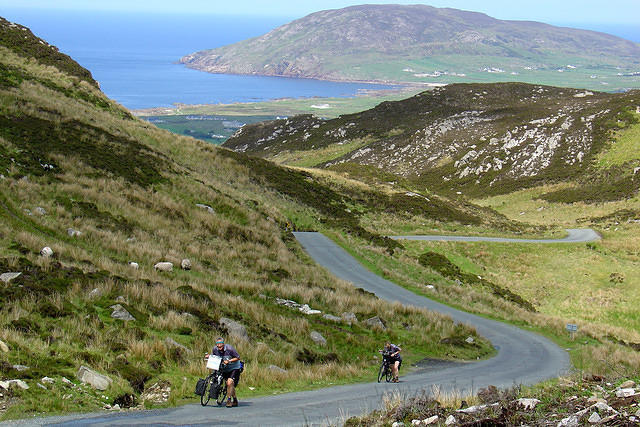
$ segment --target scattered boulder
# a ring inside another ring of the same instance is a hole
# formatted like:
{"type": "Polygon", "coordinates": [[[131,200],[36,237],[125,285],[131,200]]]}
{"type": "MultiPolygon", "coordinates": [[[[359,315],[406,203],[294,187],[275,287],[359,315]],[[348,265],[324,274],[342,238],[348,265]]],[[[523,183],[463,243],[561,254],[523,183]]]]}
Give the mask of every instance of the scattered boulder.
{"type": "Polygon", "coordinates": [[[636,394],[634,388],[622,388],[618,390],[617,390],[615,394],[617,398],[624,398],[633,396],[636,394]]]}
{"type": "Polygon", "coordinates": [[[326,346],[327,342],[327,341],[319,332],[313,331],[312,331],[310,335],[311,339],[317,344],[322,346],[326,346]]]}
{"type": "Polygon", "coordinates": [[[145,390],[140,397],[142,401],[149,401],[156,404],[162,404],[167,402],[169,398],[171,391],[171,386],[169,382],[165,381],[161,381],[156,383],[145,389],[145,390]]]}
{"type": "Polygon", "coordinates": [[[315,314],[319,314],[322,312],[319,310],[311,309],[309,305],[308,304],[304,304],[298,309],[303,313],[308,315],[315,314]]]}
{"type": "Polygon", "coordinates": [[[22,275],[22,272],[8,272],[6,273],[0,274],[0,281],[5,282],[3,283],[8,283],[12,280],[15,279],[21,275],[22,275]]]}
{"type": "Polygon", "coordinates": [[[466,338],[465,341],[468,344],[473,344],[475,341],[473,337],[470,336],[466,338]]]}
{"type": "Polygon", "coordinates": [[[196,204],[196,206],[202,209],[204,209],[208,211],[209,213],[214,214],[215,212],[215,210],[210,206],[203,204],[196,204]]]}
{"type": "Polygon", "coordinates": [[[386,327],[382,319],[377,316],[365,320],[364,324],[370,327],[375,328],[379,328],[386,331],[386,327]]]}
{"type": "Polygon", "coordinates": [[[76,230],[72,228],[68,228],[67,230],[67,234],[71,237],[78,237],[82,235],[82,232],[78,230],[76,230]]]}
{"type": "Polygon", "coordinates": [[[98,298],[102,295],[102,291],[100,289],[96,288],[93,289],[93,290],[89,292],[88,296],[90,299],[94,299],[98,298]]]}
{"type": "Polygon", "coordinates": [[[44,384],[54,384],[55,382],[55,380],[53,378],[47,377],[46,376],[42,378],[41,381],[44,384]]]}
{"type": "Polygon", "coordinates": [[[4,353],[5,353],[9,352],[9,348],[7,344],[1,340],[0,341],[0,351],[4,353]]]}
{"type": "Polygon", "coordinates": [[[37,383],[37,386],[44,390],[48,390],[48,388],[44,385],[40,383],[37,383]]]}
{"type": "Polygon", "coordinates": [[[191,270],[192,266],[192,264],[190,260],[188,259],[183,259],[181,262],[181,268],[186,271],[191,270]]]}
{"type": "Polygon", "coordinates": [[[24,365],[16,364],[17,365],[12,365],[12,369],[16,370],[17,371],[22,372],[30,369],[29,367],[24,365]]]}
{"type": "Polygon", "coordinates": [[[445,425],[452,425],[456,423],[456,420],[454,416],[453,415],[449,415],[445,421],[445,425]]]}
{"type": "Polygon", "coordinates": [[[40,207],[36,207],[34,210],[35,213],[41,216],[43,216],[47,214],[46,210],[44,208],[40,207]]]}
{"type": "Polygon", "coordinates": [[[154,265],[154,269],[158,271],[160,271],[169,272],[173,270],[173,263],[169,262],[159,262],[154,265]]]}
{"type": "Polygon", "coordinates": [[[341,315],[342,319],[350,325],[353,323],[357,323],[358,322],[357,318],[355,314],[351,312],[343,312],[341,315]]]}
{"type": "Polygon", "coordinates": [[[249,337],[245,326],[238,322],[228,318],[222,317],[219,321],[220,324],[226,328],[229,334],[237,338],[249,341],[249,337]]]}
{"type": "Polygon", "coordinates": [[[81,382],[85,383],[90,385],[96,389],[101,390],[106,390],[112,383],[112,379],[107,376],[98,373],[85,366],[81,366],[76,375],[81,382]]]}
{"type": "Polygon", "coordinates": [[[287,370],[284,369],[275,365],[269,365],[268,369],[275,372],[282,373],[287,373],[287,370]]]}
{"type": "Polygon", "coordinates": [[[173,339],[171,337],[167,337],[164,342],[167,347],[172,348],[178,348],[188,353],[191,353],[191,350],[185,346],[177,342],[173,339]]]}
{"type": "Polygon", "coordinates": [[[579,424],[579,420],[577,416],[575,415],[571,415],[571,416],[564,418],[558,423],[558,427],[577,427],[579,424]]]}
{"type": "Polygon", "coordinates": [[[130,260],[128,264],[129,266],[129,267],[135,270],[138,270],[139,268],[139,264],[135,262],[131,261],[130,260]]]}
{"type": "Polygon", "coordinates": [[[121,304],[117,304],[109,307],[114,310],[111,314],[112,319],[113,318],[118,319],[126,321],[136,321],[135,317],[130,314],[121,304]]]}
{"type": "Polygon", "coordinates": [[[598,412],[593,412],[589,418],[588,417],[588,422],[591,424],[599,424],[602,419],[598,412]]]}
{"type": "Polygon", "coordinates": [[[121,295],[119,296],[114,300],[117,302],[122,303],[126,303],[126,300],[124,296],[121,295]]]}
{"type": "Polygon", "coordinates": [[[54,253],[53,250],[49,247],[45,247],[40,251],[40,255],[46,258],[52,257],[54,253]]]}
{"type": "Polygon", "coordinates": [[[437,423],[439,418],[438,415],[434,415],[434,416],[422,420],[422,424],[425,425],[429,425],[437,423]]]}
{"type": "Polygon", "coordinates": [[[296,309],[307,315],[314,314],[318,314],[322,312],[318,310],[311,309],[307,303],[303,305],[291,300],[276,298],[275,300],[276,304],[281,305],[296,309]]]}
{"type": "Polygon", "coordinates": [[[628,380],[624,382],[619,386],[620,389],[629,388],[634,388],[636,385],[635,381],[631,380],[628,380]]]}
{"type": "Polygon", "coordinates": [[[29,389],[29,386],[23,381],[18,379],[14,379],[12,380],[4,381],[0,381],[0,388],[2,388],[6,390],[9,390],[14,386],[18,387],[25,390],[29,389]]]}
{"type": "Polygon", "coordinates": [[[540,400],[533,398],[521,398],[517,400],[518,405],[522,407],[525,410],[531,410],[535,408],[540,401],[540,400]]]}
{"type": "Polygon", "coordinates": [[[339,317],[329,314],[324,314],[322,317],[327,320],[333,321],[336,322],[340,322],[342,319],[339,317]]]}

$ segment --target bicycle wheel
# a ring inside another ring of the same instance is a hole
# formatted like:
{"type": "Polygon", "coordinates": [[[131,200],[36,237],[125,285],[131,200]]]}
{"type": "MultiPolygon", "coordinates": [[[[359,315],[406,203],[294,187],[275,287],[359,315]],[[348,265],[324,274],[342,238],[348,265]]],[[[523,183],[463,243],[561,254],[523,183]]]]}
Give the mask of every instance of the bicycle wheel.
{"type": "Polygon", "coordinates": [[[390,366],[387,366],[386,373],[385,371],[385,376],[386,382],[390,382],[391,381],[393,377],[392,376],[392,371],[390,366]]]}
{"type": "Polygon", "coordinates": [[[214,386],[211,375],[206,378],[206,382],[204,391],[203,395],[200,396],[200,401],[202,406],[206,406],[208,403],[210,399],[210,388],[214,386]]]}
{"type": "Polygon", "coordinates": [[[227,395],[227,389],[226,382],[223,378],[220,383],[216,386],[220,389],[218,389],[218,395],[216,401],[219,407],[225,403],[225,399],[227,395]]]}
{"type": "Polygon", "coordinates": [[[377,379],[378,383],[380,383],[385,376],[385,374],[388,369],[386,369],[386,364],[383,362],[380,367],[377,379]]]}

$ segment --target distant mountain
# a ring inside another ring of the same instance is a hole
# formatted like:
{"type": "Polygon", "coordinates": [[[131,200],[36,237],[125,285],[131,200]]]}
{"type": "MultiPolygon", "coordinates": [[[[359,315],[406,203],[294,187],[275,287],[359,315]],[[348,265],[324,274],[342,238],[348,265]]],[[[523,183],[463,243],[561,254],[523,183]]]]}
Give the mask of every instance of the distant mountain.
{"type": "Polygon", "coordinates": [[[599,195],[599,199],[624,197],[636,192],[640,184],[633,177],[635,162],[606,173],[591,167],[597,156],[609,143],[613,131],[638,121],[633,112],[640,103],[640,91],[615,94],[519,83],[495,83],[491,84],[456,84],[424,92],[404,101],[384,102],[370,110],[329,120],[321,120],[309,115],[245,126],[222,145],[227,148],[257,156],[277,159],[289,152],[291,158],[319,158],[315,166],[358,174],[382,173],[394,175],[386,180],[407,179],[436,192],[457,192],[480,195],[512,192],[516,189],[542,184],[582,180],[618,189],[599,195]],[[318,157],[317,152],[336,154],[318,157]]]}
{"type": "Polygon", "coordinates": [[[503,71],[494,67],[517,63],[521,69],[542,68],[558,73],[556,67],[569,65],[573,62],[588,67],[603,65],[640,64],[640,45],[608,34],[553,26],[536,22],[498,20],[484,14],[447,8],[438,8],[422,5],[362,5],[342,9],[317,12],[282,26],[264,35],[227,46],[195,53],[182,57],[181,62],[192,68],[214,73],[253,74],[343,80],[377,80],[414,81],[422,77],[438,77],[445,73],[459,78],[461,71],[469,72],[494,65],[485,71],[499,73],[503,71]]]}

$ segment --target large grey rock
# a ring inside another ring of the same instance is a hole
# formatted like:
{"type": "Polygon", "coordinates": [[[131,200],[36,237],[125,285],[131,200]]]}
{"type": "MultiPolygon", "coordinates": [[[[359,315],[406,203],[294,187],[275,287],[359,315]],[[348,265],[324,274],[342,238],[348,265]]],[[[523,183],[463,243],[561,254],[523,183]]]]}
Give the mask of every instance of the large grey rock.
{"type": "Polygon", "coordinates": [[[322,317],[327,320],[333,321],[336,322],[340,322],[342,319],[339,317],[329,314],[324,314],[322,317]]]}
{"type": "Polygon", "coordinates": [[[84,383],[88,384],[97,389],[102,391],[108,389],[111,384],[112,384],[112,380],[108,376],[102,375],[96,372],[85,366],[81,366],[78,371],[76,375],[79,380],[84,383]]]}
{"type": "Polygon", "coordinates": [[[341,315],[342,319],[350,325],[353,323],[357,323],[358,322],[357,318],[355,314],[350,312],[343,312],[341,315]]]}
{"type": "Polygon", "coordinates": [[[322,312],[319,310],[313,309],[312,310],[308,304],[304,304],[299,307],[299,311],[300,311],[303,313],[308,315],[313,314],[319,314],[322,312]]]}
{"type": "Polygon", "coordinates": [[[363,322],[364,324],[373,328],[379,328],[385,331],[386,327],[381,319],[377,316],[374,317],[370,318],[363,322]]]}
{"type": "Polygon", "coordinates": [[[0,274],[0,281],[5,282],[3,283],[8,283],[12,280],[22,275],[22,272],[8,272],[6,273],[0,274]]]}
{"type": "Polygon", "coordinates": [[[16,370],[20,372],[21,372],[31,369],[27,366],[19,364],[14,364],[16,365],[12,365],[12,369],[16,370]]]}
{"type": "Polygon", "coordinates": [[[245,326],[238,322],[228,318],[222,317],[219,321],[220,324],[225,327],[230,335],[236,338],[242,339],[248,341],[249,341],[249,337],[245,326]]]}
{"type": "Polygon", "coordinates": [[[134,316],[132,316],[121,304],[117,304],[109,307],[114,310],[113,311],[111,315],[112,318],[128,321],[136,320],[134,316]]]}
{"type": "Polygon", "coordinates": [[[45,209],[41,207],[36,207],[34,210],[35,213],[41,216],[46,215],[47,213],[45,209]]]}
{"type": "Polygon", "coordinates": [[[317,344],[322,346],[326,346],[327,342],[327,341],[319,332],[313,331],[312,331],[310,335],[311,339],[317,344]]]}
{"type": "Polygon", "coordinates": [[[53,250],[49,247],[45,247],[40,251],[40,255],[46,258],[52,257],[54,253],[53,250]]]}
{"type": "Polygon", "coordinates": [[[190,260],[188,259],[183,259],[181,262],[181,268],[186,271],[191,270],[192,266],[192,264],[190,260]]]}
{"type": "Polygon", "coordinates": [[[270,365],[268,368],[269,370],[280,373],[287,373],[287,370],[284,369],[275,365],[270,365]]]}
{"type": "Polygon", "coordinates": [[[429,425],[437,423],[439,418],[438,415],[434,415],[434,416],[422,420],[422,424],[425,425],[429,425]]]}
{"type": "Polygon", "coordinates": [[[171,337],[167,337],[165,340],[165,344],[170,348],[178,348],[188,353],[191,353],[191,350],[185,346],[177,342],[173,339],[171,337]]]}
{"type": "Polygon", "coordinates": [[[53,378],[47,377],[46,376],[42,378],[41,381],[44,384],[54,384],[55,382],[55,380],[53,378]]]}
{"type": "Polygon", "coordinates": [[[154,269],[160,271],[169,272],[173,270],[173,264],[170,262],[159,262],[154,265],[154,269]]]}
{"type": "Polygon", "coordinates": [[[445,425],[450,426],[448,425],[452,425],[456,423],[456,420],[454,416],[453,415],[449,415],[445,421],[445,425]]]}
{"type": "Polygon", "coordinates": [[[9,348],[7,344],[1,340],[0,341],[0,351],[4,353],[5,353],[9,352],[9,348]]]}

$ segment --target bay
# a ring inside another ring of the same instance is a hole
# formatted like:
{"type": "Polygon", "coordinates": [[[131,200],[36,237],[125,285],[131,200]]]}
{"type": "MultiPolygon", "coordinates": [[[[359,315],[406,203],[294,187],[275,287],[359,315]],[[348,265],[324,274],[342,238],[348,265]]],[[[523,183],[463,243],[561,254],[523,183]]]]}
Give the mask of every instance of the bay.
{"type": "Polygon", "coordinates": [[[389,88],[383,85],[333,82],[308,79],[211,74],[189,69],[177,62],[182,56],[197,51],[221,46],[264,34],[274,28],[290,21],[293,17],[272,17],[177,14],[97,12],[93,11],[70,11],[22,9],[16,8],[1,11],[7,19],[28,27],[36,34],[69,55],[90,71],[108,96],[130,109],[136,109],[171,106],[176,103],[191,104],[207,104],[263,101],[282,98],[321,97],[350,97],[362,91],[389,88]]]}

